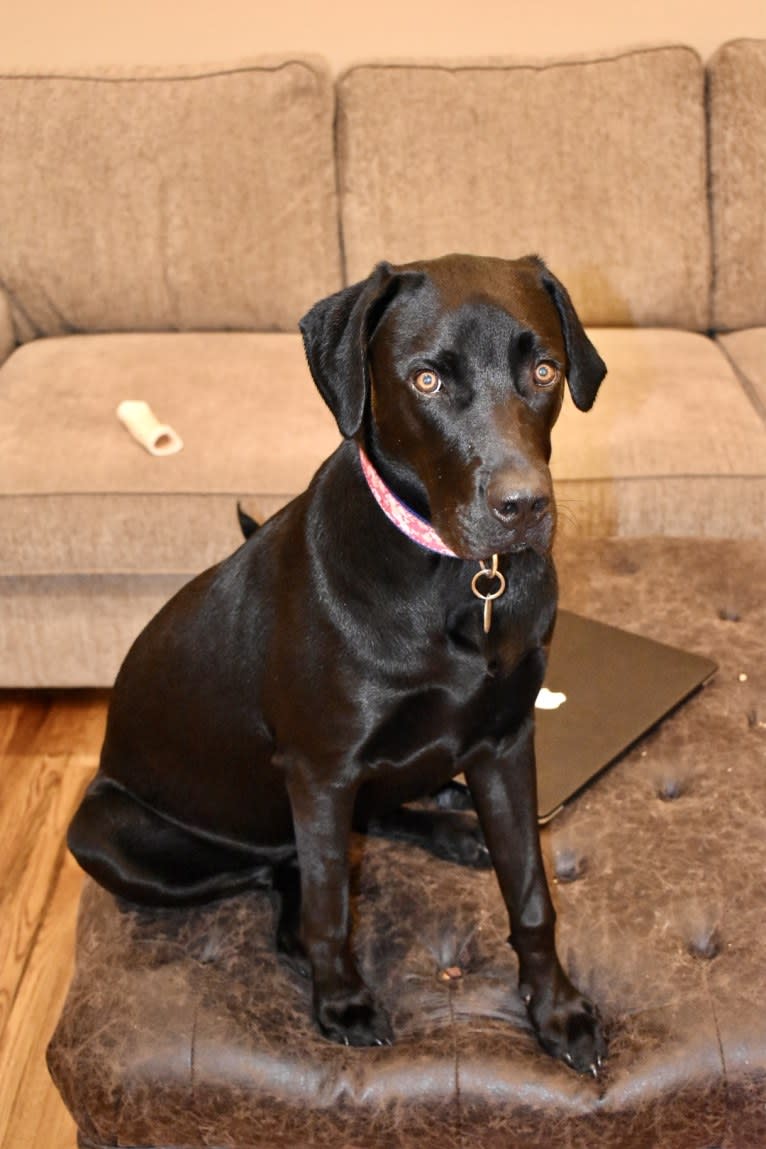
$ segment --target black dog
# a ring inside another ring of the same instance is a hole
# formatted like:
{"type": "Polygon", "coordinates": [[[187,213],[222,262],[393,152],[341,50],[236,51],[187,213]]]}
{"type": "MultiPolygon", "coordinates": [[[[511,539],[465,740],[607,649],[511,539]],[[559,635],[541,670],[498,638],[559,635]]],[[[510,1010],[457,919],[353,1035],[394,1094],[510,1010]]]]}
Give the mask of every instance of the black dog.
{"type": "MultiPolygon", "coordinates": [[[[533,256],[516,261],[450,256],[400,267],[380,264],[369,278],[317,304],[301,322],[310,369],[346,440],[317,473],[308,490],[262,526],[235,554],[182,589],[143,631],[127,656],[115,685],[100,768],[70,828],[69,845],[83,867],[108,889],[130,900],[155,904],[186,904],[270,881],[282,895],[278,946],[311,967],[316,1021],[327,1038],[358,1045],[390,1042],[390,1023],[357,971],[350,948],[348,845],[351,826],[390,825],[419,833],[413,811],[398,808],[465,774],[509,914],[523,998],[543,1047],[580,1071],[595,1070],[606,1050],[594,1009],[573,987],[559,965],[554,942],[554,913],[543,869],[537,829],[532,716],[556,614],[556,579],[550,553],[556,519],[548,466],[551,430],[561,406],[565,378],[578,408],[590,409],[606,371],[559,281],[533,256]]],[[[480,846],[459,837],[435,843],[443,854],[480,861],[480,846]]]]}

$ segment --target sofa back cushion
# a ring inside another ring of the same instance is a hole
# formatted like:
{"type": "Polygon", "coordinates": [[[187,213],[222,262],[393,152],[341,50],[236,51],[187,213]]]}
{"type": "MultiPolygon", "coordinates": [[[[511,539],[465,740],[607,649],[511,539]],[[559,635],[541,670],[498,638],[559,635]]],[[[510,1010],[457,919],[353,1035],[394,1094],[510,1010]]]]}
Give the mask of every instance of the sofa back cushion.
{"type": "Polygon", "coordinates": [[[70,332],[223,328],[292,330],[303,311],[317,298],[341,286],[333,142],[334,93],[325,65],[311,59],[260,60],[213,70],[104,72],[85,75],[4,75],[0,77],[0,280],[10,296],[17,335],[22,339],[70,332]]]}
{"type": "Polygon", "coordinates": [[[766,324],[766,40],[741,40],[722,45],[710,62],[710,144],[714,261],[713,322],[717,329],[736,329],[766,324]]]}
{"type": "Polygon", "coordinates": [[[349,280],[362,277],[381,257],[396,262],[462,250],[508,258],[537,251],[568,286],[585,322],[603,325],[668,325],[702,330],[708,325],[710,250],[706,181],[704,73],[700,58],[689,48],[667,47],[630,52],[613,58],[534,65],[413,66],[380,63],[351,68],[339,83],[339,153],[342,225],[349,280]]]}

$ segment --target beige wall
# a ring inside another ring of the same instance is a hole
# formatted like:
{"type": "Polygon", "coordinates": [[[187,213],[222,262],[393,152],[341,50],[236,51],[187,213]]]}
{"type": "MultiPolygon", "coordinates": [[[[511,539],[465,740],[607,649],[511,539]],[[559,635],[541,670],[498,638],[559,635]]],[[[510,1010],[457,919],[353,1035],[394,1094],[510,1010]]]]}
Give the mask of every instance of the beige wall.
{"type": "Polygon", "coordinates": [[[464,56],[494,54],[536,57],[618,49],[645,43],[674,41],[691,44],[706,58],[723,41],[741,36],[766,37],[766,0],[721,0],[711,5],[702,0],[497,0],[386,0],[376,4],[359,0],[100,0],[0,0],[0,67],[50,67],[133,63],[216,62],[264,52],[311,51],[325,55],[337,71],[353,60],[378,56],[464,56]]]}

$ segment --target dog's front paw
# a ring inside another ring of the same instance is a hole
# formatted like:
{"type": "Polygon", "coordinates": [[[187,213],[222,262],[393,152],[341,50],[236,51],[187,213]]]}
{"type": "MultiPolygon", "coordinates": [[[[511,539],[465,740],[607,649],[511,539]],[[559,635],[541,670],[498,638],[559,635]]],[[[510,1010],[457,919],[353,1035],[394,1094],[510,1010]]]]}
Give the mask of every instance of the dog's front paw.
{"type": "Polygon", "coordinates": [[[562,980],[553,992],[535,994],[530,990],[522,988],[522,993],[530,1018],[542,1047],[549,1053],[580,1073],[588,1073],[597,1076],[607,1055],[607,1043],[603,1033],[599,1017],[595,1007],[568,982],[562,980]]]}
{"type": "Polygon", "coordinates": [[[391,1045],[393,1040],[393,1033],[386,1013],[376,1002],[366,987],[362,986],[353,990],[348,989],[318,998],[315,1002],[315,1017],[323,1036],[336,1043],[357,1046],[391,1045]]]}

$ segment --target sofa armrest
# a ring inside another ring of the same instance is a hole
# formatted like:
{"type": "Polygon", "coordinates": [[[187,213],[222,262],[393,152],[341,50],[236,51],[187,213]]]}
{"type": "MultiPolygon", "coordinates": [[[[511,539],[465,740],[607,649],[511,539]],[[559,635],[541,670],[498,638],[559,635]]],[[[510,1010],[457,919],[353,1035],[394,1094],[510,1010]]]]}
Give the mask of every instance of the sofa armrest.
{"type": "Polygon", "coordinates": [[[7,359],[15,347],[17,342],[10,306],[10,301],[6,293],[0,287],[0,365],[7,359]]]}

